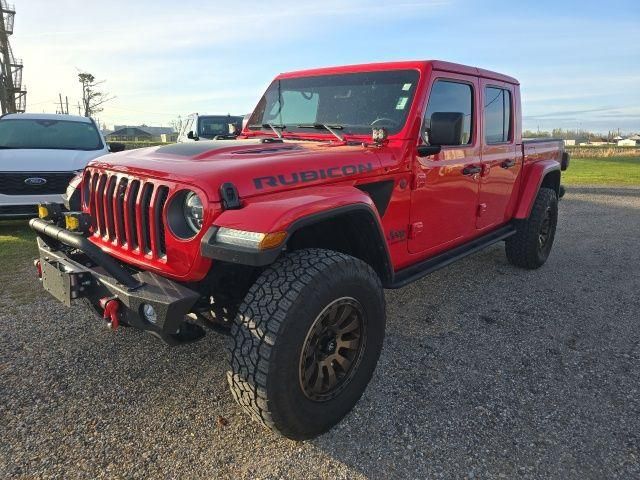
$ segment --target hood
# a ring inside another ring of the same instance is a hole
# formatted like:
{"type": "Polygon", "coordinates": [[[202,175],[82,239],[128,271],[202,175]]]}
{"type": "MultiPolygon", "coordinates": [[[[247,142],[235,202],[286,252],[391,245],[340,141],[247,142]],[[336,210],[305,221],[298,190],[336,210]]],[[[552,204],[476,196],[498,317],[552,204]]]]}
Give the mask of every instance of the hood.
{"type": "Polygon", "coordinates": [[[50,149],[0,149],[0,171],[7,172],[69,172],[83,169],[89,161],[107,153],[105,150],[85,151],[50,149]]]}
{"type": "Polygon", "coordinates": [[[185,143],[122,152],[92,161],[92,166],[143,177],[148,177],[196,186],[205,191],[210,201],[219,201],[219,187],[229,181],[235,185],[241,198],[306,186],[341,181],[355,175],[374,175],[380,173],[380,161],[374,150],[359,145],[348,145],[325,142],[293,141],[263,143],[260,139],[205,141],[185,143]]]}

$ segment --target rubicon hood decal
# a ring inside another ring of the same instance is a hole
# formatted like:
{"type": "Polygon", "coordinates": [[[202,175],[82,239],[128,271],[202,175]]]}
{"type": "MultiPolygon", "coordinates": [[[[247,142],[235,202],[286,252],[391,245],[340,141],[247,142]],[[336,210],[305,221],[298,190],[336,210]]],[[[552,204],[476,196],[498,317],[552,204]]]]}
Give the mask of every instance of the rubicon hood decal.
{"type": "Polygon", "coordinates": [[[258,177],[253,179],[254,185],[257,190],[261,190],[268,187],[288,186],[325,179],[337,178],[371,172],[374,166],[370,163],[361,163],[359,164],[353,164],[331,167],[325,169],[311,170],[307,170],[271,176],[258,177]]]}
{"type": "Polygon", "coordinates": [[[361,145],[334,145],[328,142],[291,142],[268,144],[250,139],[236,141],[232,140],[199,142],[121,152],[93,162],[92,167],[126,174],[136,178],[151,178],[179,183],[185,186],[192,185],[201,188],[210,202],[220,201],[219,188],[223,183],[234,183],[241,198],[246,199],[254,195],[276,192],[298,187],[334,183],[362,176],[374,176],[382,167],[376,150],[366,148],[361,145]]]}

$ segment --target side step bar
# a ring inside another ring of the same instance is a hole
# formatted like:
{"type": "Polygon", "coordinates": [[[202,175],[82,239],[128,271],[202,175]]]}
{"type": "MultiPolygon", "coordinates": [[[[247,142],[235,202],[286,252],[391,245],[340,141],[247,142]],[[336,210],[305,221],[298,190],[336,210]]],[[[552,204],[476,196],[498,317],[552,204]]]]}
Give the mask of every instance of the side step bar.
{"type": "Polygon", "coordinates": [[[441,254],[435,256],[396,272],[392,283],[384,286],[385,288],[392,289],[400,288],[452,263],[460,259],[477,252],[497,242],[505,239],[516,233],[516,228],[510,224],[481,237],[475,239],[465,244],[461,245],[441,254]]]}

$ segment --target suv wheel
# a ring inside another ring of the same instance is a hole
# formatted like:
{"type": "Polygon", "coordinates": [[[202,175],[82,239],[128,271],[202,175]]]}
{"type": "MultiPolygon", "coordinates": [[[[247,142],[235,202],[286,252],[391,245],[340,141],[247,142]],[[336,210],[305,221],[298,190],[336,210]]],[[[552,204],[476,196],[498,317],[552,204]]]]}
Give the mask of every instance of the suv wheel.
{"type": "Polygon", "coordinates": [[[558,216],[558,199],[555,191],[548,188],[540,188],[531,212],[528,218],[519,224],[516,234],[508,238],[506,242],[506,254],[510,263],[523,268],[534,269],[543,265],[549,256],[554,240],[558,216]]]}
{"type": "Polygon", "coordinates": [[[327,431],[352,409],[361,396],[373,373],[382,347],[385,324],[385,302],[379,278],[369,265],[353,257],[327,250],[311,249],[297,251],[284,256],[262,273],[245,298],[231,328],[231,369],[227,377],[234,398],[255,420],[291,439],[307,439],[327,431]]]}

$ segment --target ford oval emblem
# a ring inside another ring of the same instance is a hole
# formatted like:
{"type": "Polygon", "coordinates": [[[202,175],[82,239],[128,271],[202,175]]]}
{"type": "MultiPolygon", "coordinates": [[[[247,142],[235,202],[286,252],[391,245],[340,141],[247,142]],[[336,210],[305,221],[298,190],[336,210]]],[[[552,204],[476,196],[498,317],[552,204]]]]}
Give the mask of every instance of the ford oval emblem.
{"type": "Polygon", "coordinates": [[[37,177],[29,177],[31,178],[26,178],[24,181],[25,184],[30,185],[36,186],[39,185],[43,185],[47,183],[47,181],[45,178],[37,177]]]}

